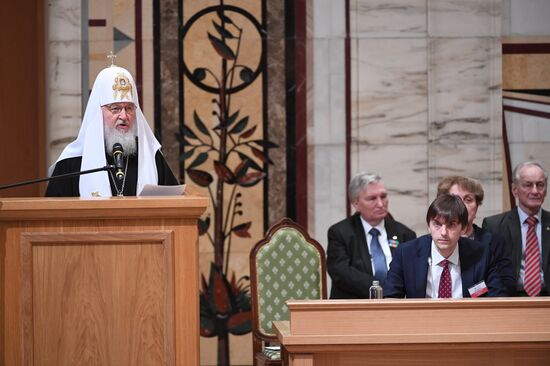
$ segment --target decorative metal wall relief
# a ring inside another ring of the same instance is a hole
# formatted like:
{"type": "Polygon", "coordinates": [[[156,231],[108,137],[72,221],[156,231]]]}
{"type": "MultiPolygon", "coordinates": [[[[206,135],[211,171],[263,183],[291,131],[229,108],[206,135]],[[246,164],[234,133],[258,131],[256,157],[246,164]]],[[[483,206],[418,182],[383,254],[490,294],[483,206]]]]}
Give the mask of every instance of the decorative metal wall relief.
{"type": "Polygon", "coordinates": [[[250,246],[263,235],[263,186],[267,173],[267,166],[273,163],[269,156],[269,150],[278,146],[266,139],[264,103],[265,63],[265,28],[258,18],[262,16],[263,5],[259,2],[250,5],[259,16],[255,16],[244,8],[225,4],[221,0],[218,5],[199,9],[185,21],[179,35],[182,53],[180,70],[183,87],[181,91],[183,110],[178,138],[181,152],[181,170],[192,182],[205,190],[212,200],[207,216],[199,221],[200,242],[208,241],[214,247],[208,280],[203,274],[200,301],[201,336],[218,338],[218,365],[229,365],[229,334],[241,335],[251,331],[251,311],[248,274],[242,275],[238,280],[234,270],[230,270],[231,243],[238,240],[250,242],[250,246]]]}

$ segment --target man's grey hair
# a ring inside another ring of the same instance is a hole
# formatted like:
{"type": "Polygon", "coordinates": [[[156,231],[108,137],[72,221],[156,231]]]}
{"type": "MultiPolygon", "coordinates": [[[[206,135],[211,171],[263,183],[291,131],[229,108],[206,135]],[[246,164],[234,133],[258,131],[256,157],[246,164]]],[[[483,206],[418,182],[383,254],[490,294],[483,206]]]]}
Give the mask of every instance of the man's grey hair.
{"type": "Polygon", "coordinates": [[[381,177],[375,174],[364,172],[360,172],[353,177],[350,182],[348,188],[348,195],[350,202],[354,202],[363,188],[365,188],[369,184],[373,183],[377,183],[381,181],[381,177]]]}
{"type": "Polygon", "coordinates": [[[525,162],[519,163],[514,169],[512,173],[512,177],[513,183],[517,184],[518,183],[520,178],[519,174],[520,170],[524,167],[530,166],[534,166],[538,167],[543,171],[546,182],[548,179],[548,173],[539,161],[525,161],[525,162]]]}

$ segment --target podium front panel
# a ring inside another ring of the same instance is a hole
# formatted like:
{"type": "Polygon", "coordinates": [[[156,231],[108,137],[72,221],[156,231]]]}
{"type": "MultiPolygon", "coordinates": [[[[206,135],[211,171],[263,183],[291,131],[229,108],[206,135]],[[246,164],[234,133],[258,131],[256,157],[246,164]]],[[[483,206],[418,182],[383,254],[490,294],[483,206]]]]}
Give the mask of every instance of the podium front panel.
{"type": "Polygon", "coordinates": [[[86,364],[109,365],[199,365],[198,246],[197,217],[206,207],[207,199],[187,201],[183,196],[171,200],[144,200],[136,198],[97,201],[60,199],[61,208],[55,209],[52,199],[36,200],[35,208],[27,199],[19,203],[9,199],[0,201],[0,244],[2,283],[0,308],[1,314],[0,365],[69,365],[86,364]]]}
{"type": "Polygon", "coordinates": [[[26,342],[25,355],[33,355],[35,365],[66,365],[87,364],[110,365],[149,365],[174,364],[173,286],[172,259],[173,247],[172,232],[119,233],[115,232],[70,234],[62,233],[25,234],[22,247],[24,298],[32,298],[32,313],[24,314],[25,329],[29,329],[32,341],[26,342]]]}

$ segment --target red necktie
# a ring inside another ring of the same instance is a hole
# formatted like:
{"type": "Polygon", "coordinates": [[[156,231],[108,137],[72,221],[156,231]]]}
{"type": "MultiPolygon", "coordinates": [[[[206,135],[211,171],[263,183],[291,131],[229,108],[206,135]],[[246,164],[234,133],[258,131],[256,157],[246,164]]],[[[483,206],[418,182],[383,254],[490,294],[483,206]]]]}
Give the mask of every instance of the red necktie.
{"type": "Polygon", "coordinates": [[[540,255],[538,239],[536,233],[535,227],[537,222],[537,218],[533,216],[529,216],[525,221],[528,225],[528,229],[526,237],[525,262],[524,291],[530,296],[538,296],[542,288],[542,284],[540,274],[540,255]]]}
{"type": "Polygon", "coordinates": [[[449,267],[449,260],[445,259],[438,264],[444,268],[441,274],[439,285],[438,294],[438,298],[452,298],[452,285],[450,272],[449,267]]]}

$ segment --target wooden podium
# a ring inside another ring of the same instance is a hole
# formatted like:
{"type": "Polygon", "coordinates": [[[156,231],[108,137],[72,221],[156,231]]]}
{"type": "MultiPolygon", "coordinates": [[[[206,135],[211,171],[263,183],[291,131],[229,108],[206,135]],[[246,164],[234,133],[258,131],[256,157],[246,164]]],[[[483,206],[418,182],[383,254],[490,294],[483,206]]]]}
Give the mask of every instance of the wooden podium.
{"type": "Polygon", "coordinates": [[[465,365],[469,366],[514,365],[545,366],[550,365],[550,298],[489,298],[485,299],[438,300],[420,299],[349,300],[289,301],[290,321],[274,322],[278,337],[288,353],[290,366],[378,365],[435,365],[452,366],[465,365]]]}
{"type": "Polygon", "coordinates": [[[207,198],[196,196],[171,197],[128,197],[104,199],[40,198],[4,199],[0,200],[0,351],[0,365],[199,365],[199,289],[197,218],[204,212],[208,202],[207,198]]]}

